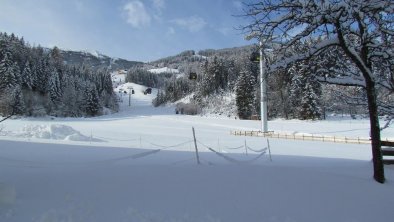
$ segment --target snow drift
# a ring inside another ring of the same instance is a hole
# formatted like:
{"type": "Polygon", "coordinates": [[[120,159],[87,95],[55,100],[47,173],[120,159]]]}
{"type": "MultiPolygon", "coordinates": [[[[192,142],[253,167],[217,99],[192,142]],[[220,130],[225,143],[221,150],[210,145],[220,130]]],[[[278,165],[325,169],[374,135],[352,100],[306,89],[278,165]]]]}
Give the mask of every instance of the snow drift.
{"type": "Polygon", "coordinates": [[[15,137],[26,138],[48,139],[59,140],[83,141],[103,142],[103,140],[83,135],[78,131],[69,126],[60,124],[53,124],[49,125],[26,125],[18,132],[9,133],[15,137]]]}

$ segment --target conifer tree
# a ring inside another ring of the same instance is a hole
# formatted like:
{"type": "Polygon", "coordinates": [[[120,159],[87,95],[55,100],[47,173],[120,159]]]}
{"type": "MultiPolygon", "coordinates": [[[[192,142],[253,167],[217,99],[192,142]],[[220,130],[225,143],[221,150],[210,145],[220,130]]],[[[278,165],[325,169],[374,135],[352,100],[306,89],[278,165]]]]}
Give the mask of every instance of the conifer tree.
{"type": "Polygon", "coordinates": [[[252,115],[254,106],[254,88],[255,80],[251,72],[249,71],[244,71],[242,72],[241,72],[238,78],[236,85],[236,102],[238,113],[239,118],[244,119],[248,119],[252,115]]]}
{"type": "Polygon", "coordinates": [[[292,107],[293,116],[297,118],[304,119],[320,119],[322,110],[319,101],[321,96],[321,87],[316,78],[316,76],[311,73],[309,68],[305,61],[293,64],[289,70],[289,74],[292,75],[292,80],[290,88],[290,99],[292,107]]]}
{"type": "Polygon", "coordinates": [[[5,52],[2,59],[0,61],[0,90],[4,90],[8,88],[12,88],[17,85],[16,68],[15,64],[12,61],[11,55],[9,52],[5,52]]]}
{"type": "Polygon", "coordinates": [[[84,109],[85,113],[89,116],[96,116],[98,113],[100,109],[100,106],[98,94],[96,88],[94,84],[88,84],[86,87],[83,100],[84,104],[84,109]]]}
{"type": "Polygon", "coordinates": [[[316,90],[318,90],[314,87],[312,82],[308,81],[305,85],[303,90],[303,94],[301,100],[301,107],[299,107],[299,117],[302,119],[319,119],[321,116],[321,109],[318,101],[319,97],[316,90]]]}
{"type": "Polygon", "coordinates": [[[32,89],[33,84],[33,80],[32,71],[30,66],[30,62],[28,61],[26,61],[25,65],[22,72],[21,78],[23,87],[28,89],[32,89]]]}
{"type": "Polygon", "coordinates": [[[52,68],[51,72],[50,73],[48,84],[48,90],[51,100],[54,103],[58,103],[56,102],[60,101],[61,96],[62,92],[61,94],[60,78],[58,73],[56,69],[52,68]]]}

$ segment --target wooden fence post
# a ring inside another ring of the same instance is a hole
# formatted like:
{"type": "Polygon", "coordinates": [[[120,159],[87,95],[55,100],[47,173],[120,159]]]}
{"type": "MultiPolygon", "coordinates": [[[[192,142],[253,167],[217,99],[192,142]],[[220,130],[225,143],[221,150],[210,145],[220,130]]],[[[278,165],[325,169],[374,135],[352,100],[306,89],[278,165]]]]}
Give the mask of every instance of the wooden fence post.
{"type": "Polygon", "coordinates": [[[196,138],[195,134],[195,130],[193,126],[192,128],[193,133],[195,148],[196,154],[197,164],[200,164],[199,155],[198,151],[196,138]]]}
{"type": "Polygon", "coordinates": [[[269,140],[267,138],[267,142],[269,154],[270,162],[272,162],[272,160],[271,153],[269,140]]]}
{"type": "Polygon", "coordinates": [[[244,145],[246,153],[246,155],[248,155],[248,151],[246,141],[246,140],[245,138],[244,145]]]}

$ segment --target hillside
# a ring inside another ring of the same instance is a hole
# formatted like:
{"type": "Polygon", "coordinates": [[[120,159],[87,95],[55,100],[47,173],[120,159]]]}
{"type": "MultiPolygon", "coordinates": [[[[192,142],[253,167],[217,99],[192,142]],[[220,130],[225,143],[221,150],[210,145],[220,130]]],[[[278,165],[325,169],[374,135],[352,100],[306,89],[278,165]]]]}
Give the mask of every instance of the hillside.
{"type": "Polygon", "coordinates": [[[171,68],[182,68],[182,65],[185,65],[185,63],[189,63],[200,62],[210,58],[217,57],[221,57],[229,59],[233,59],[240,56],[245,53],[250,53],[254,50],[256,50],[256,45],[248,45],[246,46],[229,48],[219,49],[207,49],[198,51],[192,50],[187,50],[180,53],[176,55],[163,58],[150,62],[149,61],[149,65],[156,67],[163,67],[167,66],[171,68]]]}
{"type": "Polygon", "coordinates": [[[100,68],[109,68],[110,70],[129,69],[136,66],[143,65],[143,62],[133,61],[129,61],[124,59],[118,58],[113,58],[102,54],[96,51],[92,52],[82,51],[71,51],[61,50],[61,54],[66,64],[73,65],[87,65],[87,66],[95,69],[100,68]]]}

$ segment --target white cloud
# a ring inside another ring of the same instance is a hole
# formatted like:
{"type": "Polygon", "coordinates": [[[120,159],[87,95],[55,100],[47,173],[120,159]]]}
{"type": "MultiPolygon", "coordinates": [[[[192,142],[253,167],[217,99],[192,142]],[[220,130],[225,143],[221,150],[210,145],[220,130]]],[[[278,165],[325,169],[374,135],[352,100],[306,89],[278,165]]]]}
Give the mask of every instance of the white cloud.
{"type": "Polygon", "coordinates": [[[161,13],[161,12],[165,7],[165,1],[163,0],[152,0],[153,2],[153,6],[157,11],[161,13]]]}
{"type": "Polygon", "coordinates": [[[149,25],[151,21],[151,17],[147,11],[144,5],[141,1],[132,1],[128,3],[123,7],[124,11],[126,11],[127,15],[127,23],[136,28],[140,28],[144,26],[148,26],[149,25]]]}
{"type": "Polygon", "coordinates": [[[231,28],[225,27],[221,27],[223,28],[218,28],[217,31],[226,36],[230,34],[233,29],[231,28]]]}
{"type": "Polygon", "coordinates": [[[166,36],[174,35],[176,33],[174,28],[173,27],[169,27],[166,34],[168,35],[166,36]]]}
{"type": "Polygon", "coordinates": [[[202,18],[197,16],[190,16],[192,17],[185,18],[181,18],[172,20],[172,22],[178,25],[179,26],[189,30],[191,32],[197,32],[201,30],[207,25],[206,21],[202,18]]]}

